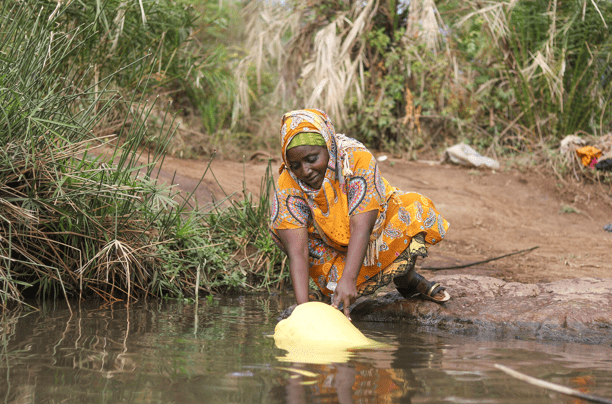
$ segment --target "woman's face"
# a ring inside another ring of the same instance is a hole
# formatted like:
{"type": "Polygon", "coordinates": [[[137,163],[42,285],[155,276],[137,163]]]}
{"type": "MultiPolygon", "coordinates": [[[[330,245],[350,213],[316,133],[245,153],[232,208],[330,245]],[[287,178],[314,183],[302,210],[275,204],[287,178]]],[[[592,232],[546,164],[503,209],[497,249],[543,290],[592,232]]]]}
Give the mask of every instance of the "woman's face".
{"type": "Polygon", "coordinates": [[[298,178],[309,186],[314,189],[320,189],[324,179],[329,159],[329,155],[326,147],[320,146],[302,145],[287,150],[286,155],[289,168],[298,178]]]}

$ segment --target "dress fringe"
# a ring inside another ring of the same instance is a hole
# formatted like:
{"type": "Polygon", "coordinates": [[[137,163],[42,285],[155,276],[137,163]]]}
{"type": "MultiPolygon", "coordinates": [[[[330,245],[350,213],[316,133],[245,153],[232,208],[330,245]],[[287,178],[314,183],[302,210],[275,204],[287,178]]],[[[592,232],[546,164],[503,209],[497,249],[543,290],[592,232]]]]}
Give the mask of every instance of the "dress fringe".
{"type": "Polygon", "coordinates": [[[377,238],[369,242],[364,259],[363,264],[366,266],[371,266],[375,265],[378,260],[379,254],[380,249],[383,243],[383,237],[382,232],[377,238]]]}
{"type": "Polygon", "coordinates": [[[344,177],[352,176],[353,175],[353,171],[351,170],[350,165],[348,153],[344,153],[342,160],[343,160],[342,173],[344,177]]]}

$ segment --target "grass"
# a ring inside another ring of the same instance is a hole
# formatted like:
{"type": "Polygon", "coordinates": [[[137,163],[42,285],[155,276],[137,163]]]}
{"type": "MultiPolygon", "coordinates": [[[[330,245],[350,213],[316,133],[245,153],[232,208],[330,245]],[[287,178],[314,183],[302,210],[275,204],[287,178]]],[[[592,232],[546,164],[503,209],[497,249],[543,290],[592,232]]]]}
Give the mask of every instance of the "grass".
{"type": "MultiPolygon", "coordinates": [[[[106,300],[133,299],[148,295],[178,297],[196,296],[198,289],[208,292],[248,287],[254,290],[278,285],[284,279],[278,254],[266,229],[267,193],[257,202],[245,193],[241,201],[228,200],[229,208],[217,203],[211,212],[199,209],[190,196],[155,180],[177,126],[174,116],[166,109],[158,126],[152,129],[146,124],[156,104],[144,98],[156,72],[150,69],[134,79],[139,84],[127,98],[123,92],[112,90],[118,76],[137,63],[149,61],[146,66],[156,66],[156,59],[146,55],[114,72],[91,79],[92,70],[77,62],[88,58],[88,42],[80,39],[98,35],[94,25],[76,25],[62,32],[58,27],[66,27],[64,10],[58,6],[59,13],[31,6],[34,2],[5,2],[0,7],[0,167],[0,307],[23,302],[26,297],[57,298],[88,298],[97,296],[106,300]],[[115,133],[99,138],[93,132],[118,111],[125,111],[115,133]],[[92,152],[101,145],[112,146],[111,156],[102,158],[92,152]]],[[[268,192],[272,180],[269,175],[261,186],[268,192]]]]}
{"type": "Polygon", "coordinates": [[[563,204],[560,210],[560,213],[574,213],[581,214],[582,212],[574,207],[573,207],[569,205],[563,204]]]}
{"type": "MultiPolygon", "coordinates": [[[[252,110],[266,110],[279,116],[283,110],[318,106],[326,110],[339,130],[364,142],[370,147],[400,154],[438,154],[448,146],[464,140],[484,155],[497,159],[523,155],[546,158],[566,135],[575,134],[595,140],[612,131],[610,50],[612,45],[612,25],[605,20],[612,10],[609,2],[492,2],[481,0],[437,2],[420,0],[401,5],[397,2],[327,2],[310,6],[299,0],[294,0],[277,7],[271,2],[250,2],[246,7],[246,55],[235,65],[238,89],[234,111],[243,111],[246,118],[252,110]]],[[[550,170],[561,172],[568,162],[556,159],[550,170]]]]}

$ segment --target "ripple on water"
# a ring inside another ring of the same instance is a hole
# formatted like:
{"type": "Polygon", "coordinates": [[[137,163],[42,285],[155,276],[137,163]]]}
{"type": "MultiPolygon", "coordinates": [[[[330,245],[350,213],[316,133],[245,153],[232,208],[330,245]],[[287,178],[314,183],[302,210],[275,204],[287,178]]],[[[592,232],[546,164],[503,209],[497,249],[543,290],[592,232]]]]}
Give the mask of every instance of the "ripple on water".
{"type": "Polygon", "coordinates": [[[391,345],[385,349],[354,351],[344,363],[319,364],[282,362],[277,359],[285,354],[275,346],[272,336],[278,313],[291,304],[291,300],[272,296],[250,296],[208,300],[203,298],[198,304],[176,301],[150,301],[127,305],[74,304],[72,315],[60,302],[41,308],[40,312],[21,312],[6,313],[3,321],[0,395],[11,402],[42,401],[85,402],[118,402],[122,401],[199,403],[350,402],[495,403],[571,403],[570,399],[511,378],[492,366],[499,363],[532,376],[601,396],[609,396],[612,389],[612,348],[605,346],[510,339],[493,341],[439,332],[423,332],[407,325],[355,322],[356,326],[368,337],[391,345]]]}

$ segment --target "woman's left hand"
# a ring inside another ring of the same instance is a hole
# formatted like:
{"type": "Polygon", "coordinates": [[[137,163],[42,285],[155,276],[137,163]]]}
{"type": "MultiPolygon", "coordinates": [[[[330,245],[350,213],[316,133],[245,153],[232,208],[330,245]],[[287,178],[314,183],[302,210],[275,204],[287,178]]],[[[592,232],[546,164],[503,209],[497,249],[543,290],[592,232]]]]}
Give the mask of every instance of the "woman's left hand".
{"type": "Polygon", "coordinates": [[[366,212],[353,215],[350,219],[350,237],[348,245],[346,262],[341,276],[334,293],[334,297],[332,306],[338,308],[341,303],[343,304],[343,312],[350,321],[349,309],[350,305],[356,300],[358,296],[356,284],[358,275],[363,263],[370,236],[378,214],[378,210],[373,210],[366,212]]]}
{"type": "Polygon", "coordinates": [[[340,304],[343,304],[343,311],[345,315],[348,319],[352,321],[350,317],[349,308],[354,301],[358,298],[358,294],[355,282],[350,280],[346,278],[341,278],[338,283],[333,295],[332,307],[339,309],[340,304]]]}

